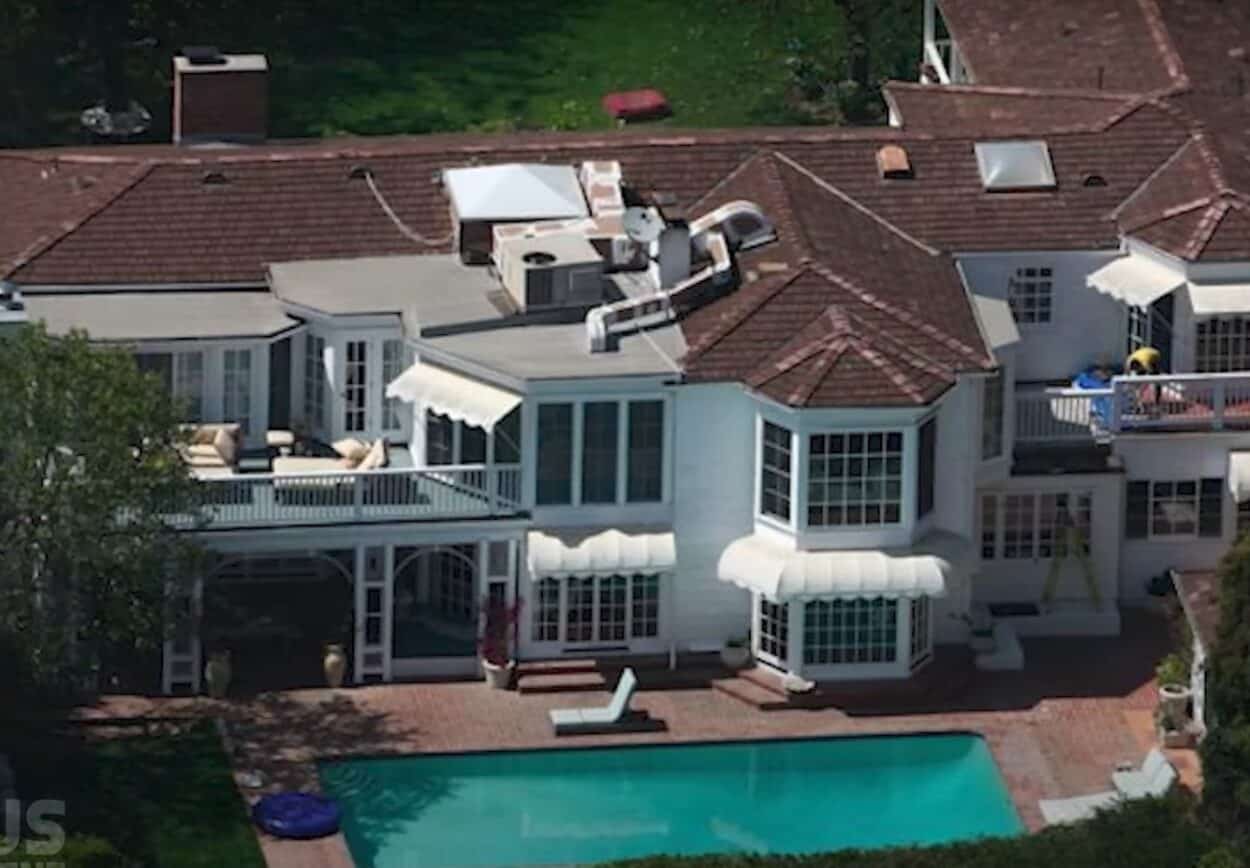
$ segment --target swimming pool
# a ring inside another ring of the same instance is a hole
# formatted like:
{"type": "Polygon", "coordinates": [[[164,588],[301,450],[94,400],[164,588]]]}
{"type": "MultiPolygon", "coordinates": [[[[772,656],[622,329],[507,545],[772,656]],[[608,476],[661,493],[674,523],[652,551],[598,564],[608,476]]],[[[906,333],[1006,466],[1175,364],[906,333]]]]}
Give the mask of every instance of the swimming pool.
{"type": "Polygon", "coordinates": [[[1012,835],[1022,828],[988,748],[980,737],[964,733],[917,736],[842,738],[416,756],[325,762],[319,770],[324,789],[343,803],[345,836],[358,868],[409,868],[587,863],[656,854],[758,851],[796,853],[948,841],[990,835],[1012,835]]]}

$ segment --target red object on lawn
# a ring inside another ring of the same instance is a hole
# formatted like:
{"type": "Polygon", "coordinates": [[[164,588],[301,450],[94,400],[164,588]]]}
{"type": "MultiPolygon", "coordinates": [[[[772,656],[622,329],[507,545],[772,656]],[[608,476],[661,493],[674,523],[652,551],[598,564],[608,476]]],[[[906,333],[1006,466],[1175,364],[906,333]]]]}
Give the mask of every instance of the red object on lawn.
{"type": "Polygon", "coordinates": [[[651,88],[628,91],[614,92],[603,95],[602,106],[609,115],[621,121],[634,121],[660,118],[669,116],[672,112],[666,97],[661,91],[651,88]]]}

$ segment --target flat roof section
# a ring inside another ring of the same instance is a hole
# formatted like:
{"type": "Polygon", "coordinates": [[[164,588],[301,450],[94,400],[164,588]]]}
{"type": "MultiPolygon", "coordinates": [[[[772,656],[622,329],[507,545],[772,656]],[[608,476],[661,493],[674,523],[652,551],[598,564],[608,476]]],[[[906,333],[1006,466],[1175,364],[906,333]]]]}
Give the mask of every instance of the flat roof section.
{"type": "Polygon", "coordinates": [[[188,292],[26,294],[27,313],[31,321],[42,320],[51,334],[64,334],[73,329],[85,329],[93,340],[114,342],[197,339],[268,338],[299,325],[300,321],[288,315],[273,294],[260,291],[192,291],[188,292]]]}

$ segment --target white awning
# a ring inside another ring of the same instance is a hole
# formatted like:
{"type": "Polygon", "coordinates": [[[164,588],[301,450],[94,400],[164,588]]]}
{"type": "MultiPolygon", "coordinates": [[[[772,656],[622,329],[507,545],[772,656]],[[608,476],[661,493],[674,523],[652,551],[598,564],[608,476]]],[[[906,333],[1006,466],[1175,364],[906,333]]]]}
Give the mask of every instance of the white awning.
{"type": "Polygon", "coordinates": [[[1112,261],[1087,277],[1088,285],[1104,293],[1132,305],[1144,307],[1173,291],[1185,283],[1184,275],[1142,256],[1130,255],[1112,261]]]}
{"type": "Polygon", "coordinates": [[[936,530],[910,549],[898,550],[842,550],[794,551],[756,533],[737,539],[724,550],[718,564],[718,575],[723,580],[762,594],[776,602],[822,598],[921,597],[942,597],[966,569],[971,547],[967,540],[951,533],[936,530]]]}
{"type": "Polygon", "coordinates": [[[419,362],[413,365],[386,387],[386,396],[410,402],[423,401],[432,411],[469,424],[491,430],[498,421],[510,413],[522,400],[516,393],[443,369],[419,362]]]}
{"type": "Polygon", "coordinates": [[[1230,283],[1208,284],[1190,283],[1188,289],[1192,308],[1194,315],[1203,316],[1250,313],[1250,283],[1230,283]]]}
{"type": "Polygon", "coordinates": [[[1008,303],[1005,299],[995,298],[978,294],[973,296],[977,314],[991,348],[996,349],[1020,342],[1020,335],[1008,303]]]}
{"type": "Polygon", "coordinates": [[[1250,451],[1230,451],[1229,456],[1228,471],[1227,476],[1229,489],[1235,501],[1239,503],[1250,501],[1250,451]]]}
{"type": "Polygon", "coordinates": [[[595,576],[638,573],[651,574],[670,571],[677,565],[674,535],[671,531],[626,533],[614,528],[588,536],[578,531],[545,532],[533,531],[527,536],[528,566],[533,579],[595,576]]]}

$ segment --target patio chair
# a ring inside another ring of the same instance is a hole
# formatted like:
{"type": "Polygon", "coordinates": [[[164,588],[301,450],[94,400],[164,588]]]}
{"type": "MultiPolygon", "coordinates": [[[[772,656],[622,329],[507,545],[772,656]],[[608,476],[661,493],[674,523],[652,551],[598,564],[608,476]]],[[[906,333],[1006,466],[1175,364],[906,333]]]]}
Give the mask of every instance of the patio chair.
{"type": "Polygon", "coordinates": [[[1112,781],[1117,791],[1126,799],[1134,799],[1163,796],[1168,792],[1177,780],[1177,772],[1159,748],[1153,748],[1147,755],[1140,769],[1119,770],[1113,773],[1112,781]]]}
{"type": "Polygon", "coordinates": [[[1063,799],[1039,800],[1039,806],[1046,822],[1051,825],[1077,822],[1091,818],[1100,811],[1112,808],[1120,802],[1120,794],[1114,791],[1106,791],[1093,794],[1063,799]]]}
{"type": "Polygon", "coordinates": [[[615,730],[629,725],[629,705],[637,686],[637,678],[633,669],[627,667],[623,671],[611,701],[607,706],[591,708],[554,709],[549,712],[550,719],[556,734],[582,734],[615,730]]]}

